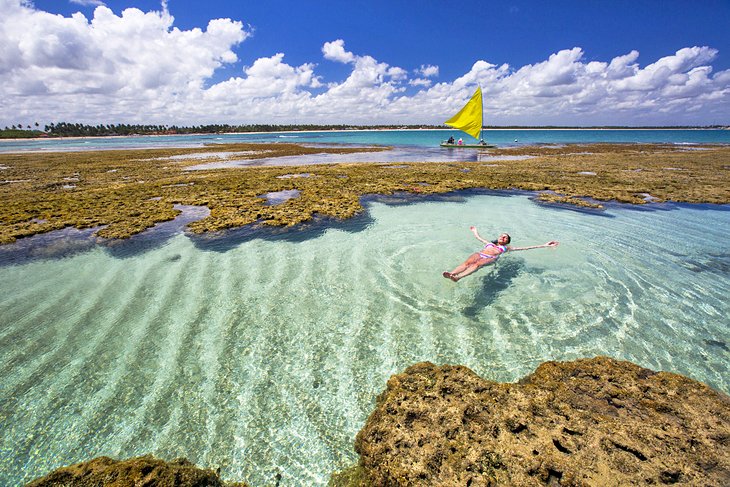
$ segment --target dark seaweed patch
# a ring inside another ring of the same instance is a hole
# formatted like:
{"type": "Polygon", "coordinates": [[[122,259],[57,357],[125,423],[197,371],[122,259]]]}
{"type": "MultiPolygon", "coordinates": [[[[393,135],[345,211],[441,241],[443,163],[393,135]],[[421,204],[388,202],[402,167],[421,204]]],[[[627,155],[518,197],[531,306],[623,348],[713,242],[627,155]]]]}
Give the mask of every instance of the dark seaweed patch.
{"type": "Polygon", "coordinates": [[[727,352],[730,352],[730,348],[728,346],[726,342],[712,339],[703,339],[704,343],[710,346],[716,347],[721,349],[727,352]]]}

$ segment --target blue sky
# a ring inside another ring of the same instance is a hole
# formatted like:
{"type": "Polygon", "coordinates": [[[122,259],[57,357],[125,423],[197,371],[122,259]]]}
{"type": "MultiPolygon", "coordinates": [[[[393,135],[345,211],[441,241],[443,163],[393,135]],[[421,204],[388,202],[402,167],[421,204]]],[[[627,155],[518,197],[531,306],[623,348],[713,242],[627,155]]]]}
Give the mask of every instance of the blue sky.
{"type": "Polygon", "coordinates": [[[474,2],[400,1],[252,1],[46,0],[0,0],[0,11],[12,13],[0,21],[0,52],[0,125],[22,121],[78,121],[88,123],[352,123],[440,123],[465,102],[479,83],[485,92],[485,123],[501,125],[627,125],[730,124],[730,1],[552,1],[474,2]]]}

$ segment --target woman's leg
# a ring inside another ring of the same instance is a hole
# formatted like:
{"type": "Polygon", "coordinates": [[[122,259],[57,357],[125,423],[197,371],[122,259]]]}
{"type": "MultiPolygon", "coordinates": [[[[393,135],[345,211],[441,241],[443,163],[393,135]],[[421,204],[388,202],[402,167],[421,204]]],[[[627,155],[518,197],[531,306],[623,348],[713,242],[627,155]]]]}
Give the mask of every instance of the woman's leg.
{"type": "Polygon", "coordinates": [[[449,277],[452,275],[460,274],[469,267],[477,263],[481,259],[477,253],[470,256],[466,261],[458,266],[453,270],[450,273],[448,272],[443,273],[444,277],[449,277]]]}
{"type": "Polygon", "coordinates": [[[481,260],[468,266],[462,271],[458,273],[452,273],[449,277],[455,282],[473,273],[479,269],[484,266],[492,263],[494,261],[491,259],[479,259],[481,260]]]}
{"type": "Polygon", "coordinates": [[[458,274],[462,272],[467,268],[469,267],[468,261],[461,264],[454,269],[449,273],[446,273],[452,275],[458,274]]]}
{"type": "Polygon", "coordinates": [[[458,280],[471,274],[477,270],[482,266],[479,265],[473,265],[466,267],[464,270],[459,273],[452,273],[451,278],[454,282],[458,281],[458,280]]]}

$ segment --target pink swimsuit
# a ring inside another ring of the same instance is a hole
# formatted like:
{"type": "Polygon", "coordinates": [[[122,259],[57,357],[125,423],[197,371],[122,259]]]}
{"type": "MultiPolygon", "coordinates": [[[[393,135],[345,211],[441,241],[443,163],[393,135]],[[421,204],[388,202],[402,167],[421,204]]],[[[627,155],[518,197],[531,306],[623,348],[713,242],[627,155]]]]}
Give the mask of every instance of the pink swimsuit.
{"type": "Polygon", "coordinates": [[[478,255],[483,258],[487,259],[491,259],[495,260],[499,258],[501,254],[505,253],[507,250],[506,246],[501,245],[497,245],[493,243],[489,242],[491,243],[486,244],[484,248],[485,249],[491,247],[495,247],[499,249],[500,250],[500,254],[493,255],[487,254],[481,253],[483,252],[478,252],[478,255]]]}

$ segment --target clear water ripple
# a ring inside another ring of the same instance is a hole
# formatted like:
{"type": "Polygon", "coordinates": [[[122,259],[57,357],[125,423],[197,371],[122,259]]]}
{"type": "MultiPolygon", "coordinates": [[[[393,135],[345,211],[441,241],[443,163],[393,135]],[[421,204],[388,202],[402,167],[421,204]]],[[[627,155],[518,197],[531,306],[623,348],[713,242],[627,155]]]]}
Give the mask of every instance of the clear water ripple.
{"type": "Polygon", "coordinates": [[[126,457],[151,452],[167,458],[184,456],[201,465],[221,468],[224,479],[244,479],[255,485],[271,484],[279,474],[284,484],[325,485],[330,473],[356,461],[351,444],[389,376],[418,361],[464,364],[492,380],[513,381],[532,371],[540,362],[606,354],[656,369],[682,373],[729,392],[730,362],[728,320],[730,313],[730,212],[726,206],[667,205],[657,212],[610,206],[605,217],[535,205],[526,196],[483,196],[399,206],[370,203],[370,223],[353,232],[333,228],[306,238],[244,239],[207,248],[181,234],[141,252],[107,251],[100,247],[58,259],[16,261],[0,267],[0,341],[0,484],[19,484],[55,467],[99,455],[126,457]],[[484,236],[509,230],[518,246],[559,239],[561,247],[508,254],[496,264],[456,284],[440,276],[480,246],[467,229],[475,223],[484,236]]]}

